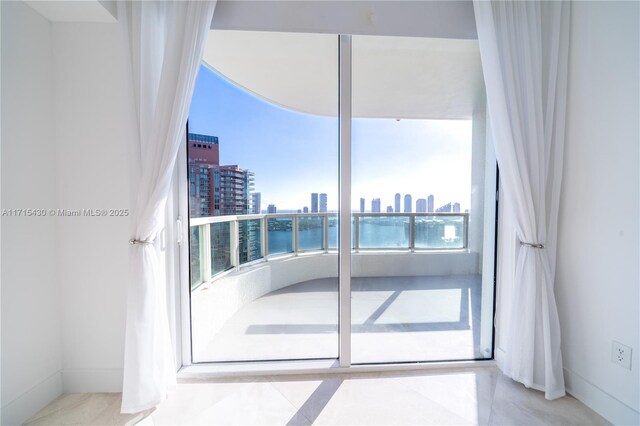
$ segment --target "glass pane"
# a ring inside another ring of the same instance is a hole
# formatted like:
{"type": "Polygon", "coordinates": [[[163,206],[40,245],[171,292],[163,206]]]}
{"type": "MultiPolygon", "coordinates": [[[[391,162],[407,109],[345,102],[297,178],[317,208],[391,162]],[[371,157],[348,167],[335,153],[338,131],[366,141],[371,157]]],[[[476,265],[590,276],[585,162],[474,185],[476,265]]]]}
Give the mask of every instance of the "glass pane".
{"type": "Polygon", "coordinates": [[[293,217],[273,217],[268,219],[268,245],[269,255],[288,253],[293,252],[293,234],[292,230],[293,226],[293,217]]]}
{"type": "Polygon", "coordinates": [[[466,215],[448,216],[432,216],[416,217],[415,222],[415,247],[418,249],[461,249],[465,247],[466,215]]]}
{"type": "Polygon", "coordinates": [[[386,249],[384,248],[394,249],[409,248],[409,238],[410,234],[409,225],[409,216],[376,216],[374,217],[360,216],[359,221],[359,239],[360,243],[359,248],[366,249],[386,249]]]}
{"type": "Polygon", "coordinates": [[[336,358],[338,354],[338,258],[336,251],[324,252],[329,239],[336,243],[338,204],[338,39],[336,35],[213,30],[209,33],[190,108],[187,140],[191,219],[197,217],[210,236],[200,237],[199,253],[192,248],[192,262],[199,262],[200,275],[211,273],[212,277],[191,291],[192,362],[256,361],[336,358]],[[332,226],[328,228],[327,216],[333,217],[332,226]]]}
{"type": "Polygon", "coordinates": [[[328,221],[328,250],[338,250],[338,215],[327,215],[328,221]]]}
{"type": "Polygon", "coordinates": [[[242,264],[262,258],[261,249],[262,239],[261,224],[261,220],[257,219],[253,220],[242,220],[238,222],[239,226],[239,250],[240,264],[242,264]]]}
{"type": "Polygon", "coordinates": [[[200,246],[200,226],[194,226],[190,228],[190,249],[191,253],[190,260],[191,285],[192,289],[202,282],[201,258],[200,255],[201,251],[200,246]]]}
{"type": "Polygon", "coordinates": [[[212,276],[231,268],[231,231],[230,222],[224,222],[220,223],[214,223],[210,225],[211,253],[211,260],[212,276]]]}
{"type": "Polygon", "coordinates": [[[352,36],[352,197],[353,214],[357,219],[356,246],[359,250],[351,258],[352,363],[414,362],[487,358],[491,355],[492,265],[487,264],[486,277],[481,262],[493,255],[491,248],[484,257],[483,227],[485,199],[484,178],[496,164],[485,164],[485,122],[482,74],[477,41],[395,37],[352,36]]]}
{"type": "Polygon", "coordinates": [[[321,216],[299,216],[298,219],[298,247],[300,251],[317,250],[322,250],[324,242],[324,229],[323,225],[325,218],[321,216]]]}

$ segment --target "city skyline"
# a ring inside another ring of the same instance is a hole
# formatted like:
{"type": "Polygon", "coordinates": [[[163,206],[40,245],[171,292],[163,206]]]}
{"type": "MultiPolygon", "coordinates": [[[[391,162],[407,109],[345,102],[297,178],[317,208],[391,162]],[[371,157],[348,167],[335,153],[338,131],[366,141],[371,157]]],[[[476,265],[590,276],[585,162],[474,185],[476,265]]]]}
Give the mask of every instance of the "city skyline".
{"type": "MultiPolygon", "coordinates": [[[[391,213],[414,212],[418,213],[439,212],[462,212],[460,203],[454,200],[448,201],[435,209],[435,197],[431,193],[427,197],[415,199],[415,211],[412,204],[410,209],[403,211],[394,211],[393,205],[384,203],[382,197],[376,197],[370,200],[371,209],[366,209],[367,199],[360,197],[358,203],[351,206],[352,212],[382,212],[382,206],[386,205],[386,212],[391,213]]],[[[311,208],[305,205],[300,208],[290,209],[277,209],[282,213],[309,213],[338,212],[334,209],[325,209],[323,206],[328,202],[326,194],[320,193],[310,193],[311,199],[311,208]],[[323,204],[322,198],[325,199],[323,204]],[[313,200],[317,200],[316,204],[313,200]]],[[[260,211],[260,213],[275,213],[268,209],[260,211]]],[[[410,201],[413,197],[412,194],[404,194],[405,200],[408,196],[410,201]]],[[[270,207],[277,208],[278,204],[271,204],[270,207]]],[[[262,194],[254,192],[253,196],[257,194],[259,199],[262,194]]],[[[397,199],[398,192],[394,198],[397,199]]],[[[254,213],[259,213],[255,209],[254,213]]]]}
{"type": "MultiPolygon", "coordinates": [[[[214,135],[220,140],[220,164],[240,164],[255,174],[255,192],[261,192],[261,205],[275,204],[280,211],[297,211],[308,205],[310,189],[315,192],[327,194],[327,211],[336,211],[338,204],[338,122],[336,117],[320,117],[288,110],[268,102],[240,88],[203,65],[197,80],[191,107],[189,122],[189,132],[214,135]]],[[[352,118],[352,206],[355,211],[361,197],[366,199],[381,198],[383,205],[394,205],[393,196],[399,189],[419,199],[431,194],[441,201],[457,200],[465,209],[469,207],[471,188],[471,120],[364,119],[352,118]]]]}

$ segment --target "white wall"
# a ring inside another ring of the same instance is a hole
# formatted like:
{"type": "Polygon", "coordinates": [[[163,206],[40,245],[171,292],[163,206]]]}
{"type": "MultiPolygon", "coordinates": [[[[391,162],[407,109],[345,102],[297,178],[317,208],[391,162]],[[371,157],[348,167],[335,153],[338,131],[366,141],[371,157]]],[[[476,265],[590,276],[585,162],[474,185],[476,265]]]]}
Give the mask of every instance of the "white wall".
{"type": "MultiPolygon", "coordinates": [[[[117,24],[75,24],[55,23],[53,27],[53,51],[56,94],[56,138],[58,145],[58,188],[60,206],[71,209],[131,209],[131,194],[128,174],[135,114],[127,88],[127,71],[117,24]]],[[[128,268],[130,217],[74,217],[60,219],[60,277],[63,312],[62,319],[63,343],[63,379],[65,392],[84,391],[120,391],[124,351],[124,328],[126,316],[126,290],[129,279],[128,268]]]]}
{"type": "MultiPolygon", "coordinates": [[[[62,365],[59,281],[58,276],[58,230],[56,217],[3,217],[1,221],[2,230],[1,249],[2,254],[1,363],[2,424],[19,424],[62,392],[60,370],[62,365]]],[[[2,69],[1,196],[2,209],[47,209],[56,207],[56,146],[54,138],[53,102],[54,98],[51,44],[51,24],[22,2],[1,2],[2,69]]]]}
{"type": "Polygon", "coordinates": [[[639,216],[639,147],[640,143],[639,124],[640,110],[639,35],[640,10],[638,2],[573,2],[572,9],[564,179],[560,212],[556,290],[562,330],[562,350],[568,390],[614,423],[640,424],[640,397],[640,349],[639,216]],[[632,371],[626,370],[610,362],[612,339],[633,347],[632,371]]]}

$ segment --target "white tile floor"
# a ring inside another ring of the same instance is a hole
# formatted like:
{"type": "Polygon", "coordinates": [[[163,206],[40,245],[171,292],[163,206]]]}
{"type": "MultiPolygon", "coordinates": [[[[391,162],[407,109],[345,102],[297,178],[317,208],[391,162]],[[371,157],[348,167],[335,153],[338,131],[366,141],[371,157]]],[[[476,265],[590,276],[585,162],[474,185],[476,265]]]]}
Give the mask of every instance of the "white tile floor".
{"type": "MultiPolygon", "coordinates": [[[[480,343],[481,275],[455,275],[449,276],[386,277],[352,278],[352,363],[366,363],[417,361],[465,360],[482,358],[480,343]]],[[[324,278],[298,283],[265,295],[247,304],[225,323],[218,333],[210,337],[206,349],[194,347],[197,362],[334,358],[338,357],[338,278],[324,278]]],[[[197,328],[203,319],[194,311],[193,327],[197,328]]]]}
{"type": "Polygon", "coordinates": [[[517,425],[601,425],[608,424],[604,419],[575,399],[569,396],[553,401],[546,401],[542,393],[529,389],[508,379],[492,366],[469,369],[303,376],[287,376],[182,382],[166,401],[154,410],[137,415],[119,415],[120,394],[74,394],[61,396],[27,422],[27,425],[178,425],[210,424],[215,425],[428,425],[466,424],[517,425]]]}

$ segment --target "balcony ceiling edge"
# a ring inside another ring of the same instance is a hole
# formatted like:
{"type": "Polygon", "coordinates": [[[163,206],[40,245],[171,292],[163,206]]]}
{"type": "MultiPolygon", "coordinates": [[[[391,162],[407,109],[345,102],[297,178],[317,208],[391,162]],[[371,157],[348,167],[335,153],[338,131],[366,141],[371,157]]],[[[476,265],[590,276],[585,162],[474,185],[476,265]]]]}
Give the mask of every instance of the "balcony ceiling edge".
{"type": "MultiPolygon", "coordinates": [[[[483,97],[484,86],[477,40],[432,39],[428,38],[359,36],[353,38],[353,117],[358,118],[418,119],[471,119],[476,106],[483,97]]],[[[205,50],[204,63],[229,81],[262,99],[283,108],[301,113],[324,116],[337,116],[338,65],[336,35],[322,34],[211,30],[205,50]]]]}

